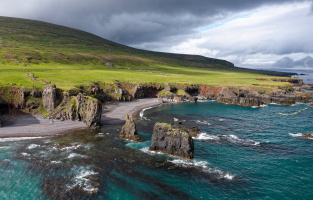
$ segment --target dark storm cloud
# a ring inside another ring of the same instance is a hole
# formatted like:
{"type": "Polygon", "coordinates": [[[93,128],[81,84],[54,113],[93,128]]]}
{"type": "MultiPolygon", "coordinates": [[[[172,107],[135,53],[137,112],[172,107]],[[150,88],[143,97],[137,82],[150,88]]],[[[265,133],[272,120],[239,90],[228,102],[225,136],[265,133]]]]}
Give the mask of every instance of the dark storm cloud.
{"type": "Polygon", "coordinates": [[[313,58],[309,56],[306,57],[299,60],[294,60],[288,57],[285,57],[275,62],[272,66],[272,67],[277,68],[290,69],[295,68],[308,69],[312,70],[313,68],[313,58]]]}
{"type": "Polygon", "coordinates": [[[157,42],[175,43],[179,38],[180,40],[197,32],[196,28],[207,25],[222,19],[230,14],[254,8],[267,4],[281,4],[287,2],[294,2],[297,0],[199,0],[195,1],[187,0],[88,0],[32,0],[28,1],[20,0],[0,0],[1,5],[0,10],[1,15],[16,17],[28,18],[45,21],[81,29],[98,35],[117,42],[129,45],[138,45],[145,46],[148,42],[157,46],[157,42]]]}

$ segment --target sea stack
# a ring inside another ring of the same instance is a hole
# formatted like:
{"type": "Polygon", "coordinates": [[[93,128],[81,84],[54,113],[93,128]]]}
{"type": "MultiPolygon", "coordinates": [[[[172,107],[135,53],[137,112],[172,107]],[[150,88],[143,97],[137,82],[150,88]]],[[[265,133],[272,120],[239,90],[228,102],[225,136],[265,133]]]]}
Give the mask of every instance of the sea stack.
{"type": "Polygon", "coordinates": [[[177,126],[166,123],[156,123],[154,126],[152,138],[152,143],[149,149],[148,150],[161,152],[179,157],[187,159],[192,159],[194,156],[194,142],[191,135],[188,132],[181,128],[177,126]]]}
{"type": "Polygon", "coordinates": [[[120,136],[121,139],[127,139],[135,141],[140,142],[142,141],[140,135],[138,135],[135,123],[132,117],[131,119],[127,113],[126,117],[126,121],[121,131],[120,136]]]}

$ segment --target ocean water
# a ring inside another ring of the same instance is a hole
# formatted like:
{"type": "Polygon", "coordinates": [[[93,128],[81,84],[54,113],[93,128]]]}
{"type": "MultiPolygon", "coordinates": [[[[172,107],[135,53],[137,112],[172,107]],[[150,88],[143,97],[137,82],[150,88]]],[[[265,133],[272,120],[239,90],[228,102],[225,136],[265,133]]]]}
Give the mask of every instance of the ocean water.
{"type": "Polygon", "coordinates": [[[220,104],[214,101],[205,102],[173,104],[145,110],[143,114],[143,120],[137,122],[137,128],[144,141],[142,144],[129,141],[122,141],[117,137],[121,126],[104,127],[98,131],[89,130],[79,131],[59,137],[15,140],[0,139],[0,199],[313,199],[313,140],[296,137],[304,134],[313,133],[313,108],[308,104],[296,104],[292,106],[283,106],[270,104],[257,108],[243,107],[234,105],[220,104]],[[154,153],[149,151],[153,126],[154,122],[173,122],[173,117],[181,120],[183,124],[196,125],[201,129],[201,134],[195,138],[195,158],[191,160],[185,160],[159,153],[154,153]]]}
{"type": "Polygon", "coordinates": [[[313,84],[313,70],[298,70],[293,72],[299,73],[298,74],[298,75],[292,77],[297,78],[298,78],[302,79],[305,84],[313,84]]]}

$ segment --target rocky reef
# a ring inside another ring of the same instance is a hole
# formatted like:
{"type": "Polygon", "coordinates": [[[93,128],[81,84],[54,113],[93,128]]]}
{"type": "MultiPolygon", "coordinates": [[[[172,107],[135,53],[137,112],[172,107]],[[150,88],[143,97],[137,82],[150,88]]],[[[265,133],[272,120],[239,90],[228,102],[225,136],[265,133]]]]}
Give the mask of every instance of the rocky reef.
{"type": "Polygon", "coordinates": [[[191,134],[177,124],[176,125],[172,125],[167,123],[157,123],[154,125],[152,139],[151,137],[152,142],[151,146],[149,148],[150,151],[157,151],[183,158],[188,159],[192,159],[194,156],[194,142],[192,138],[191,134]]]}
{"type": "Polygon", "coordinates": [[[102,107],[101,103],[97,99],[87,96],[80,94],[75,97],[69,97],[67,93],[64,97],[63,102],[47,116],[51,119],[66,120],[74,120],[83,121],[88,127],[95,128],[100,126],[100,123],[102,111],[102,107]]]}
{"type": "Polygon", "coordinates": [[[131,119],[127,113],[126,117],[126,121],[120,133],[120,138],[123,139],[127,139],[135,141],[140,142],[142,141],[140,135],[138,135],[136,126],[134,121],[132,117],[131,119]]]}
{"type": "Polygon", "coordinates": [[[313,139],[313,135],[311,134],[306,134],[298,137],[301,137],[299,138],[309,139],[313,139]]]}

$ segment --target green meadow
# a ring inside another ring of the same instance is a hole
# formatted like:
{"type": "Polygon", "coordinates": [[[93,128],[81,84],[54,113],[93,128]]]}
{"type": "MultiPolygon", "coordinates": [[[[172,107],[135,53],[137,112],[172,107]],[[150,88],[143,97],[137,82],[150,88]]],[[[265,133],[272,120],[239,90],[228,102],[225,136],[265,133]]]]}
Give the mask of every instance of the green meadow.
{"type": "MultiPolygon", "coordinates": [[[[265,79],[270,80],[275,77],[262,75],[269,72],[244,69],[232,66],[229,62],[222,60],[193,55],[187,55],[166,53],[147,51],[133,48],[115,43],[104,39],[86,32],[70,28],[42,22],[22,19],[0,17],[0,86],[13,86],[17,88],[26,87],[36,87],[41,88],[49,82],[56,84],[60,89],[68,90],[79,85],[88,85],[94,82],[103,82],[107,83],[124,82],[143,84],[160,84],[164,83],[185,85],[194,84],[229,86],[241,86],[267,88],[280,87],[288,87],[292,84],[284,82],[264,81],[258,79],[265,79]],[[35,79],[30,77],[29,73],[34,74],[35,79]]],[[[284,74],[271,72],[272,74],[277,75],[284,74]]]]}

